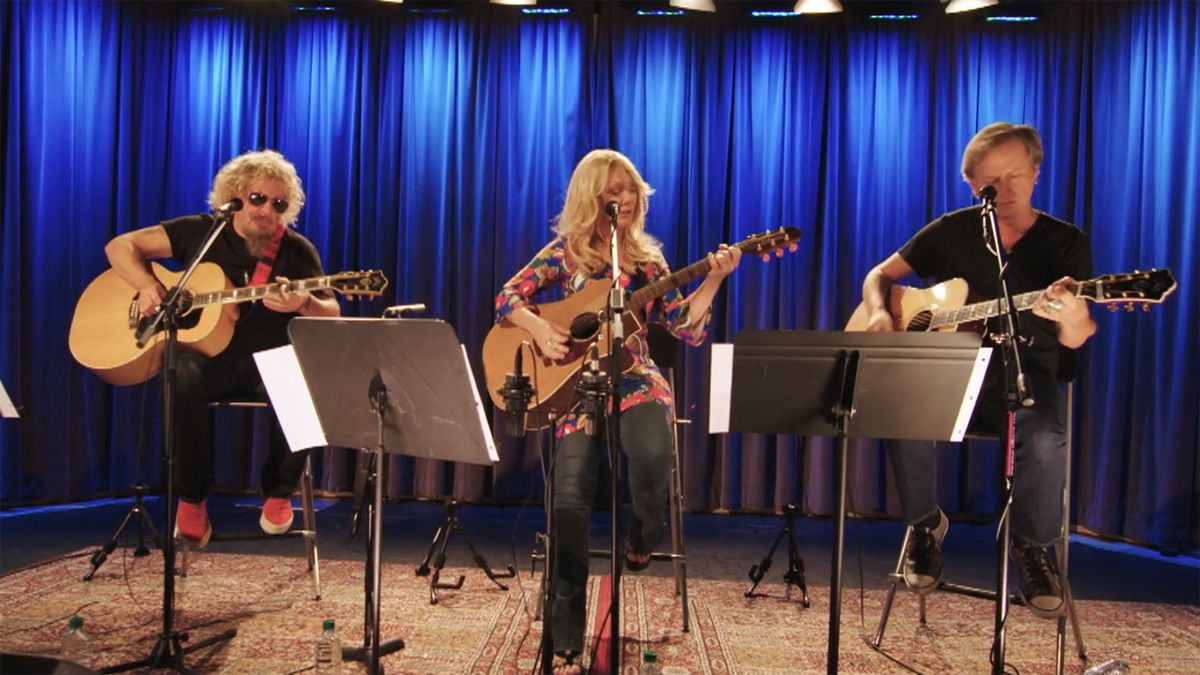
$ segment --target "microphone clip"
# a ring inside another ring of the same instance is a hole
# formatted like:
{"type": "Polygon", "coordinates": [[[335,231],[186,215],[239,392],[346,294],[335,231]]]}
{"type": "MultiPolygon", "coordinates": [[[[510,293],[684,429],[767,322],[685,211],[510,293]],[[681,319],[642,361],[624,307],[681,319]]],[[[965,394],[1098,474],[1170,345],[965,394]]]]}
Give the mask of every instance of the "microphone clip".
{"type": "Polygon", "coordinates": [[[595,436],[597,432],[596,420],[605,413],[608,394],[608,380],[607,373],[600,368],[595,345],[590,348],[591,357],[589,364],[582,372],[575,388],[581,401],[581,418],[584,432],[590,436],[595,436]]]}

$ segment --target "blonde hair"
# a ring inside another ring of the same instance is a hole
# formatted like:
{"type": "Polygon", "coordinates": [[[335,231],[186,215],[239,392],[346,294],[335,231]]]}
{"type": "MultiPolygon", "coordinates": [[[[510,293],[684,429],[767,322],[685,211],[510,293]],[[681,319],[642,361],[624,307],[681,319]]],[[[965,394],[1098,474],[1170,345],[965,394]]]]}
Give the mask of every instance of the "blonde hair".
{"type": "Polygon", "coordinates": [[[994,148],[1013,139],[1023,142],[1030,158],[1035,167],[1040,167],[1043,157],[1043,149],[1040,137],[1037,131],[1028,125],[1015,125],[1005,122],[996,122],[985,127],[975,134],[965,148],[962,159],[961,172],[965,180],[973,179],[974,168],[980,157],[994,148]]]}
{"type": "Polygon", "coordinates": [[[595,227],[603,215],[598,198],[606,189],[610,170],[615,165],[624,168],[633,180],[638,194],[637,206],[632,224],[621,241],[620,260],[626,271],[634,270],[638,265],[662,261],[661,243],[645,231],[645,218],[648,207],[648,198],[654,191],[642,177],[632,162],[622,154],[612,149],[596,149],[585,155],[576,166],[570,179],[562,212],[556,218],[555,232],[564,238],[568,255],[590,276],[603,270],[605,253],[598,245],[595,227]]]}
{"type": "Polygon", "coordinates": [[[294,225],[305,202],[305,194],[295,166],[280,153],[273,150],[263,150],[244,153],[226,163],[218,172],[214,178],[208,201],[210,208],[215,209],[219,206],[228,202],[230,198],[239,196],[251,182],[261,179],[276,179],[284,183],[286,192],[285,197],[289,208],[279,217],[285,225],[294,225]]]}

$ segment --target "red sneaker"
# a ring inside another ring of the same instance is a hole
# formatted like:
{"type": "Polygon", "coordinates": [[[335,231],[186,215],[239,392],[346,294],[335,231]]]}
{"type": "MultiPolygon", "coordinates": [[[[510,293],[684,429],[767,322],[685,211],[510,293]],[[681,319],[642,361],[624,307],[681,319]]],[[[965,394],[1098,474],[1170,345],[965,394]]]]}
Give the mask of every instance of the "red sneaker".
{"type": "Polygon", "coordinates": [[[293,511],[291,498],[267,498],[264,503],[262,514],[260,518],[260,526],[266,534],[276,535],[286,533],[290,528],[293,522],[293,511]]]}
{"type": "Polygon", "coordinates": [[[209,541],[212,534],[212,529],[208,518],[205,499],[198,503],[187,502],[180,498],[178,504],[175,536],[183,536],[195,548],[203,548],[209,541]]]}

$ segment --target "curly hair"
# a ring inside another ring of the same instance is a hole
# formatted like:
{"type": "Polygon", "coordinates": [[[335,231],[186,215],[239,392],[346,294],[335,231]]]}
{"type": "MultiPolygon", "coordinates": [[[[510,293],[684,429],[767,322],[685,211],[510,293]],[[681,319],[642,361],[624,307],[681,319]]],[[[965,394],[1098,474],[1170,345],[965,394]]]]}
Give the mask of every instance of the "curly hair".
{"type": "Polygon", "coordinates": [[[280,153],[273,150],[262,150],[243,153],[226,163],[218,172],[214,178],[208,201],[210,208],[215,209],[233,197],[239,196],[251,182],[261,179],[277,179],[285,184],[288,209],[281,215],[281,221],[286,225],[294,225],[305,202],[305,194],[295,166],[280,153]]]}
{"type": "Polygon", "coordinates": [[[645,218],[649,203],[649,197],[654,191],[642,177],[632,162],[621,153],[610,149],[596,149],[586,154],[575,167],[568,186],[562,212],[556,217],[554,231],[564,239],[568,253],[587,274],[594,275],[604,268],[604,254],[594,228],[604,218],[598,198],[606,188],[611,167],[617,165],[625,169],[633,180],[638,194],[637,206],[633,222],[621,242],[621,263],[630,269],[645,263],[659,262],[662,258],[660,242],[645,231],[645,218]]]}

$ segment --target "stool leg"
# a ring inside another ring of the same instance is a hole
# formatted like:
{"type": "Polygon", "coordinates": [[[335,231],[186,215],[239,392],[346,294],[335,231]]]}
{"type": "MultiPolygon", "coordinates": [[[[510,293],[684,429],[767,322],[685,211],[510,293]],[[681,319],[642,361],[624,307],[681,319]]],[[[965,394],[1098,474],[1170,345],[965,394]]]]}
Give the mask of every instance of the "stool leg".
{"type": "Polygon", "coordinates": [[[313,490],[313,478],[310,455],[306,460],[301,482],[302,517],[306,533],[304,536],[309,570],[312,574],[314,590],[314,599],[320,600],[322,594],[321,587],[319,565],[319,553],[316,538],[316,529],[313,490]]]}
{"type": "MultiPolygon", "coordinates": [[[[907,527],[893,573],[889,576],[891,585],[883,608],[875,637],[871,644],[876,649],[880,648],[889,618],[898,586],[902,579],[904,559],[912,529],[907,527]]],[[[924,597],[923,593],[920,597],[920,610],[921,624],[925,622],[924,597]]]]}
{"type": "Polygon", "coordinates": [[[1060,541],[1057,552],[1060,571],[1060,579],[1065,601],[1064,614],[1057,620],[1056,645],[1056,674],[1061,675],[1065,670],[1065,648],[1066,619],[1070,618],[1079,658],[1086,663],[1087,657],[1070,589],[1068,560],[1069,544],[1071,457],[1073,449],[1073,424],[1074,382],[1067,382],[1064,403],[1066,411],[1064,426],[1065,443],[1064,480],[1062,499],[1062,527],[1060,541]]]}
{"type": "Polygon", "coordinates": [[[681,599],[682,609],[683,632],[690,632],[690,613],[688,601],[687,584],[686,557],[684,553],[682,525],[682,507],[681,484],[677,448],[675,454],[675,464],[673,468],[669,486],[669,512],[672,542],[673,565],[676,593],[681,599]]]}

